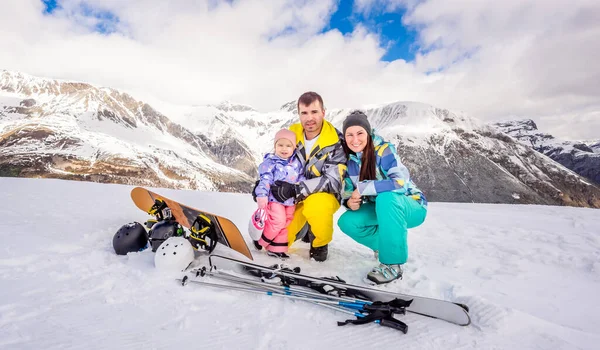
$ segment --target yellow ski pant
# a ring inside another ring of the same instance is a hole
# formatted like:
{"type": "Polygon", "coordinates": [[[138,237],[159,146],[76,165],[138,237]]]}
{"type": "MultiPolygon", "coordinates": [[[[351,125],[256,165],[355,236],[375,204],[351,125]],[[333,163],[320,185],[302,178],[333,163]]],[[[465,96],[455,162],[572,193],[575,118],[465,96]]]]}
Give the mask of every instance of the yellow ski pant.
{"type": "Polygon", "coordinates": [[[319,192],[310,195],[303,201],[297,204],[293,218],[288,227],[288,241],[290,246],[294,243],[296,236],[308,221],[315,238],[311,246],[316,247],[323,246],[331,242],[334,228],[333,223],[333,216],[340,206],[334,195],[323,192],[319,192]]]}

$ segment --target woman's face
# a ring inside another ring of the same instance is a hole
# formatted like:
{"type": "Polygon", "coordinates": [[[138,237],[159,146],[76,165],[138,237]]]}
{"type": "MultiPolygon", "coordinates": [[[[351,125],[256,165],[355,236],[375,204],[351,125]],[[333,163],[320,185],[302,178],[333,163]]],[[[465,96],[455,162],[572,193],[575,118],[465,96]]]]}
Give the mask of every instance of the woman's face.
{"type": "Polygon", "coordinates": [[[345,136],[345,140],[349,149],[356,153],[363,151],[367,144],[369,136],[367,132],[363,127],[359,126],[351,126],[346,129],[345,136]]]}

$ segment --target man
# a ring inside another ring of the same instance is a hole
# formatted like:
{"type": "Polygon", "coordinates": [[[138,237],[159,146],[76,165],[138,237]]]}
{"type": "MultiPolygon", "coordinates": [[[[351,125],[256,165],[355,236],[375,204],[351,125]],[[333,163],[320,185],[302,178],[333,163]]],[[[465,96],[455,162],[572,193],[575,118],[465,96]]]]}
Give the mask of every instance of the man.
{"type": "Polygon", "coordinates": [[[314,238],[311,243],[310,257],[317,261],[326,261],[328,253],[328,243],[332,240],[333,230],[333,216],[340,206],[343,176],[346,169],[346,157],[342,146],[343,138],[340,132],[330,123],[324,120],[325,112],[321,96],[314,92],[306,92],[299,97],[297,105],[300,122],[289,127],[296,134],[297,144],[297,154],[304,167],[304,174],[307,180],[294,184],[278,181],[271,187],[271,192],[276,199],[283,202],[289,198],[295,198],[297,203],[293,219],[288,227],[289,237],[288,241],[290,245],[296,240],[296,236],[308,222],[314,238]]]}

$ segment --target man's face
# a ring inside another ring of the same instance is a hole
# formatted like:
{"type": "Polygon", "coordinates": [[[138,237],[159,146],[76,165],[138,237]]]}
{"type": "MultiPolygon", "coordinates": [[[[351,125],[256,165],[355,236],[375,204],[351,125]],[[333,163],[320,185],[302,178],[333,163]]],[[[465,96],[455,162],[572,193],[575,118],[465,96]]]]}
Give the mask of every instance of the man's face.
{"type": "Polygon", "coordinates": [[[323,109],[318,100],[316,100],[308,106],[300,103],[299,106],[299,113],[301,125],[302,125],[305,132],[319,132],[322,127],[325,113],[323,109]]]}

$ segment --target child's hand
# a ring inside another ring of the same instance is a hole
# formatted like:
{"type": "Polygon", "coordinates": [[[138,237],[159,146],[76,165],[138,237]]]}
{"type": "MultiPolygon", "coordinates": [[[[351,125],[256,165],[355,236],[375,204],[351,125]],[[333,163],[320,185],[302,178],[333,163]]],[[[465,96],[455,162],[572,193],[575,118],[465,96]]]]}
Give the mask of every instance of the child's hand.
{"type": "Polygon", "coordinates": [[[268,203],[268,198],[266,197],[257,197],[257,202],[259,210],[260,209],[265,209],[268,203]]]}

